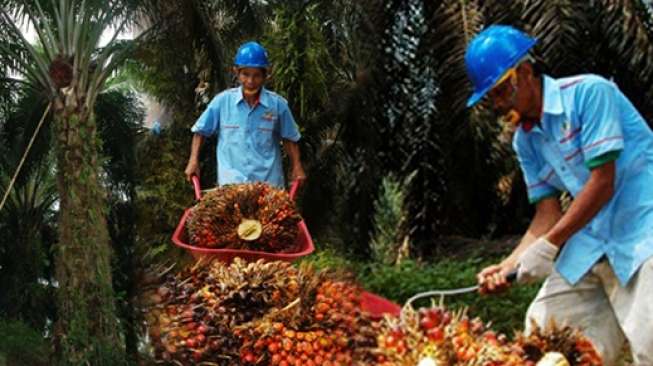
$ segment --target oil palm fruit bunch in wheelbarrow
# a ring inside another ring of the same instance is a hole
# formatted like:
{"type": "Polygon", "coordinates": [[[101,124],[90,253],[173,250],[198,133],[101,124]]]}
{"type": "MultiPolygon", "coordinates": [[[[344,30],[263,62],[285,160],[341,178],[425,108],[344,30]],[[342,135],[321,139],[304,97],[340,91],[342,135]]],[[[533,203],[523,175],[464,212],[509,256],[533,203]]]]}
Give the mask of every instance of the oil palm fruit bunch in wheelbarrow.
{"type": "Polygon", "coordinates": [[[147,312],[148,333],[152,341],[153,355],[157,363],[175,365],[271,365],[278,364],[371,365],[373,358],[369,352],[376,347],[376,335],[379,326],[361,309],[360,300],[361,289],[345,274],[327,271],[319,272],[304,264],[297,268],[286,262],[245,262],[237,257],[230,265],[216,260],[201,260],[196,264],[176,274],[164,275],[159,286],[148,295],[150,305],[147,312]]]}
{"type": "Polygon", "coordinates": [[[247,249],[278,253],[290,253],[298,251],[297,244],[298,224],[301,220],[294,203],[286,192],[272,187],[265,183],[257,183],[230,185],[222,186],[208,192],[192,210],[186,225],[191,245],[210,248],[247,249]]]}
{"type": "Polygon", "coordinates": [[[602,365],[600,357],[589,340],[579,332],[567,327],[558,327],[551,325],[547,329],[535,328],[528,337],[519,333],[512,342],[504,335],[495,333],[479,318],[470,318],[464,309],[455,312],[447,309],[441,304],[416,311],[409,306],[403,308],[401,319],[386,319],[378,337],[377,364],[384,366],[500,366],[598,366],[602,365]]]}

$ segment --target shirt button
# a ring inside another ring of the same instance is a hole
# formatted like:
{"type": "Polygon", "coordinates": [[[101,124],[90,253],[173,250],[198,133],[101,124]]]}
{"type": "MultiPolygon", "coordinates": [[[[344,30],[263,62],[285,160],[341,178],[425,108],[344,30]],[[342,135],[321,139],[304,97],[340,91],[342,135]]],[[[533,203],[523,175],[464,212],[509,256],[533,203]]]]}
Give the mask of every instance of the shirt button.
{"type": "Polygon", "coordinates": [[[561,171],[564,171],[562,172],[566,171],[566,169],[563,165],[563,167],[561,167],[561,171]]]}

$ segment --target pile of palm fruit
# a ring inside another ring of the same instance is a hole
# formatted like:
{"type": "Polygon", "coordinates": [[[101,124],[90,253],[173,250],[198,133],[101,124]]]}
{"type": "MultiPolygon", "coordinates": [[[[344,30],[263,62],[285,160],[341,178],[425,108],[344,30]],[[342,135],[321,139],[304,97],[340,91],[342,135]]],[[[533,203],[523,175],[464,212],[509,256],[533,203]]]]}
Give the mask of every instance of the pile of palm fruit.
{"type": "Polygon", "coordinates": [[[277,253],[292,253],[298,251],[297,244],[298,224],[301,220],[294,203],[286,192],[275,188],[265,183],[258,182],[249,184],[228,185],[222,186],[208,192],[192,210],[186,224],[187,233],[191,244],[198,247],[238,249],[245,249],[277,253]]]}
{"type": "Polygon", "coordinates": [[[575,366],[601,366],[601,360],[591,344],[581,333],[570,328],[552,325],[545,330],[536,327],[529,335],[519,334],[512,340],[493,331],[478,318],[470,318],[464,310],[450,311],[441,304],[417,311],[408,306],[403,309],[401,316],[376,320],[361,309],[361,290],[348,275],[331,271],[317,271],[306,265],[295,267],[286,262],[246,262],[237,258],[232,264],[202,260],[178,273],[162,276],[160,285],[148,295],[150,305],[147,314],[148,333],[153,345],[153,356],[158,364],[219,366],[234,365],[321,365],[325,366],[364,365],[399,366],[575,366]]]}
{"type": "Polygon", "coordinates": [[[246,262],[236,258],[233,263],[227,264],[217,261],[202,261],[175,275],[164,276],[161,285],[149,295],[150,306],[147,313],[148,333],[152,341],[155,361],[164,364],[189,365],[305,365],[318,364],[331,365],[372,364],[374,357],[370,352],[375,349],[379,323],[373,322],[369,315],[361,311],[361,289],[344,275],[332,272],[318,272],[307,266],[294,267],[286,262],[246,262]]]}
{"type": "Polygon", "coordinates": [[[375,353],[378,366],[452,366],[456,365],[477,366],[601,366],[602,362],[592,343],[579,332],[569,327],[559,327],[552,323],[546,330],[536,327],[529,335],[519,334],[511,341],[504,335],[498,334],[490,329],[478,318],[471,319],[463,309],[452,313],[441,304],[416,311],[409,307],[403,309],[401,319],[387,319],[378,338],[378,349],[375,353]]]}

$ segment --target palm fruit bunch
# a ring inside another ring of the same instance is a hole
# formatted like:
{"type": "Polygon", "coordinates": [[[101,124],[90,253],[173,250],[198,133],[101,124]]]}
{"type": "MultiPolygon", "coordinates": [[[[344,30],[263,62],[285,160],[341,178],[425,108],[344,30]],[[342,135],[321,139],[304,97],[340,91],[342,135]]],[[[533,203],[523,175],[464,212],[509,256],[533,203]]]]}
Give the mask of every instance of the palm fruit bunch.
{"type": "Polygon", "coordinates": [[[464,310],[453,312],[447,309],[442,305],[416,310],[409,306],[404,308],[400,319],[386,319],[384,330],[378,337],[377,363],[384,366],[425,365],[469,365],[490,366],[499,365],[510,366],[524,365],[519,351],[508,346],[506,337],[489,330],[479,318],[470,319],[464,310]]]}
{"type": "Polygon", "coordinates": [[[192,210],[186,224],[187,233],[191,244],[195,246],[213,248],[245,249],[278,253],[290,253],[298,251],[297,244],[298,224],[301,220],[294,203],[286,192],[272,187],[266,183],[259,182],[248,184],[224,185],[208,192],[192,210]]]}
{"type": "Polygon", "coordinates": [[[241,351],[241,362],[246,365],[324,365],[328,366],[345,365],[374,365],[373,351],[376,347],[376,334],[380,328],[380,323],[372,320],[370,316],[361,310],[361,289],[350,281],[334,279],[339,276],[332,273],[316,273],[308,271],[300,286],[302,295],[298,300],[281,311],[272,314],[248,328],[248,333],[241,351]]]}
{"type": "Polygon", "coordinates": [[[590,366],[598,366],[602,365],[602,359],[590,340],[579,331],[569,326],[558,326],[554,321],[547,325],[546,329],[543,329],[533,322],[532,325],[533,330],[528,335],[518,334],[514,342],[525,352],[527,360],[542,360],[547,353],[556,352],[566,357],[567,365],[590,366]]]}
{"type": "Polygon", "coordinates": [[[239,364],[242,341],[236,327],[262,317],[266,314],[291,302],[299,296],[297,283],[298,271],[287,262],[246,262],[236,258],[229,266],[218,261],[207,262],[201,261],[175,275],[167,275],[160,286],[150,295],[151,303],[147,313],[148,332],[154,346],[154,358],[161,363],[171,363],[187,365],[210,361],[214,365],[230,365],[239,364]]]}
{"type": "Polygon", "coordinates": [[[567,327],[563,328],[549,327],[544,331],[538,328],[528,336],[518,335],[514,341],[509,341],[505,335],[497,334],[478,318],[470,319],[465,309],[453,312],[440,305],[416,311],[409,306],[404,308],[400,319],[385,319],[382,332],[378,336],[378,348],[376,352],[377,365],[388,366],[451,366],[455,365],[476,366],[542,366],[546,365],[567,366],[597,366],[602,365],[600,357],[590,342],[579,332],[567,327]]]}

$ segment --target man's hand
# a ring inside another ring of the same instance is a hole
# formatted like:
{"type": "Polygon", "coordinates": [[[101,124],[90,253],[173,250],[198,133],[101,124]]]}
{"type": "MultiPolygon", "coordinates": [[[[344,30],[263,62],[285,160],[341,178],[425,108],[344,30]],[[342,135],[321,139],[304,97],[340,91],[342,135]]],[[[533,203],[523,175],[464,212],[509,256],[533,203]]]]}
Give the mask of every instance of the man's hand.
{"type": "Polygon", "coordinates": [[[544,279],[553,272],[554,260],[560,248],[553,244],[543,237],[541,237],[528,246],[518,258],[518,264],[517,281],[524,283],[533,282],[544,279]]]}
{"type": "Polygon", "coordinates": [[[479,286],[479,292],[483,294],[497,293],[506,289],[510,286],[510,282],[507,279],[508,274],[514,271],[515,267],[514,264],[508,263],[502,263],[489,266],[485,268],[479,273],[477,275],[477,279],[479,286]]]}
{"type": "Polygon", "coordinates": [[[301,162],[300,154],[300,150],[297,142],[291,141],[292,140],[283,139],[283,145],[286,152],[292,165],[292,168],[290,172],[290,181],[299,180],[305,180],[306,176],[301,162]]]}
{"type": "Polygon", "coordinates": [[[293,167],[291,173],[291,181],[298,180],[305,180],[306,176],[303,168],[301,164],[301,163],[293,165],[293,167]]]}
{"type": "Polygon", "coordinates": [[[200,173],[199,160],[198,156],[199,156],[201,146],[202,146],[204,139],[202,135],[195,133],[192,140],[191,145],[191,150],[189,159],[186,167],[184,172],[186,177],[189,182],[192,182],[191,176],[196,175],[199,177],[200,173]]]}
{"type": "Polygon", "coordinates": [[[195,175],[199,177],[200,174],[199,163],[196,159],[189,159],[189,160],[185,169],[185,173],[186,177],[189,182],[192,182],[191,178],[194,174],[195,175]]]}

